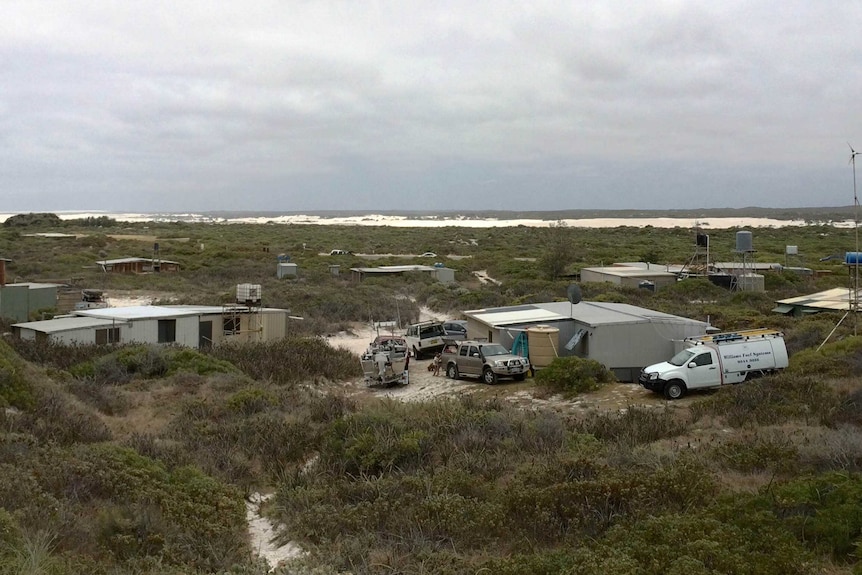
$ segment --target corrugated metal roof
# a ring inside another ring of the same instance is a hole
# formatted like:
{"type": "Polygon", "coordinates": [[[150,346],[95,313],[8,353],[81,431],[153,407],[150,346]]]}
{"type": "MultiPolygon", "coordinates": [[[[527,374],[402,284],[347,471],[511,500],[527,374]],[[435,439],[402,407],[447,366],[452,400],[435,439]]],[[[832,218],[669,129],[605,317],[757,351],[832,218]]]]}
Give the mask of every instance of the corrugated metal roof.
{"type": "MultiPolygon", "coordinates": [[[[89,329],[103,327],[112,327],[117,325],[116,321],[106,319],[87,317],[63,317],[49,320],[38,321],[13,324],[13,327],[31,330],[47,334],[64,332],[79,329],[89,329]]],[[[119,323],[125,323],[121,319],[119,323]]]]}
{"type": "MultiPolygon", "coordinates": [[[[790,306],[793,308],[811,308],[824,311],[826,310],[845,311],[850,309],[850,299],[852,292],[846,288],[832,288],[832,289],[801,296],[775,301],[779,306],[772,311],[778,311],[780,307],[783,310],[778,313],[785,313],[789,310],[784,306],[790,306]]],[[[856,296],[857,302],[862,294],[862,290],[856,296]]]]}
{"type": "Polygon", "coordinates": [[[708,323],[622,303],[594,302],[583,302],[572,304],[566,301],[541,303],[507,308],[495,308],[466,311],[466,315],[493,327],[500,327],[509,325],[538,323],[571,319],[591,326],[655,322],[700,324],[705,328],[708,323]]]}
{"type": "Polygon", "coordinates": [[[783,264],[778,263],[750,262],[746,261],[743,267],[743,262],[738,261],[736,262],[714,262],[713,267],[718,270],[727,271],[742,269],[750,269],[758,271],[782,270],[783,264]]]}
{"type": "Polygon", "coordinates": [[[101,260],[97,261],[97,264],[102,265],[111,265],[125,263],[135,263],[139,262],[148,263],[152,263],[155,261],[161,263],[174,264],[178,264],[178,262],[163,259],[155,258],[128,257],[122,258],[106,260],[101,260]]]}
{"type": "Polygon", "coordinates": [[[447,269],[424,265],[387,265],[387,266],[351,268],[351,271],[356,271],[362,273],[396,273],[410,271],[433,271],[437,269],[447,269]]]}
{"type": "Polygon", "coordinates": [[[604,267],[591,267],[583,268],[581,272],[586,271],[620,277],[671,277],[676,275],[660,269],[647,269],[642,267],[626,266],[606,266],[604,267]]]}
{"type": "Polygon", "coordinates": [[[498,308],[494,310],[477,310],[464,312],[465,315],[473,317],[482,322],[495,327],[509,325],[527,323],[535,323],[551,321],[558,321],[568,319],[568,317],[536,307],[531,307],[531,309],[522,309],[508,310],[505,308],[498,308]]]}
{"type": "Polygon", "coordinates": [[[5,286],[25,286],[31,289],[39,289],[63,287],[64,284],[45,283],[27,282],[19,282],[17,283],[10,283],[5,286]]]}
{"type": "Polygon", "coordinates": [[[143,319],[173,318],[209,314],[222,314],[223,308],[219,306],[132,306],[112,308],[103,308],[83,310],[76,310],[74,315],[96,318],[128,320],[143,319]]]}
{"type": "MultiPolygon", "coordinates": [[[[172,318],[202,315],[214,315],[224,313],[226,308],[222,306],[182,305],[168,306],[160,306],[146,305],[144,306],[133,306],[110,308],[100,308],[74,311],[74,315],[96,318],[126,320],[172,318]]],[[[257,311],[264,313],[287,313],[288,310],[273,308],[263,308],[257,311]]],[[[231,306],[239,313],[248,313],[250,309],[246,306],[231,306]]]]}

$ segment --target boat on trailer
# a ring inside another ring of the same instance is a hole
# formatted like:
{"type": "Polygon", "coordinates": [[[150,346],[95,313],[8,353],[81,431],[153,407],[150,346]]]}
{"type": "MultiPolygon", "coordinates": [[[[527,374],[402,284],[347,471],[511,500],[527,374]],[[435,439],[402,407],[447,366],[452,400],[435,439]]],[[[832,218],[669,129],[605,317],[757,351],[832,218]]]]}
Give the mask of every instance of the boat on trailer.
{"type": "Polygon", "coordinates": [[[370,344],[368,348],[360,357],[365,383],[369,386],[382,386],[407,385],[409,381],[409,352],[406,341],[403,337],[388,335],[378,335],[370,344]]]}

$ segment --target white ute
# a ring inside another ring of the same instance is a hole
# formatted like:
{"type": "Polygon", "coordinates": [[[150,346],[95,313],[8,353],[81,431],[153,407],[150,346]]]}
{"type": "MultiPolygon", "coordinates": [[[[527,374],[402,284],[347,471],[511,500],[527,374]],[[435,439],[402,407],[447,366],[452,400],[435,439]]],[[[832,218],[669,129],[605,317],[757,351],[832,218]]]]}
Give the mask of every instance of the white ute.
{"type": "Polygon", "coordinates": [[[782,332],[769,329],[754,329],[700,336],[684,339],[685,348],[668,361],[652,365],[642,369],[638,382],[646,388],[663,394],[669,399],[677,399],[685,395],[687,390],[713,388],[728,384],[736,384],[755,377],[783,369],[788,366],[788,357],[782,332]]]}

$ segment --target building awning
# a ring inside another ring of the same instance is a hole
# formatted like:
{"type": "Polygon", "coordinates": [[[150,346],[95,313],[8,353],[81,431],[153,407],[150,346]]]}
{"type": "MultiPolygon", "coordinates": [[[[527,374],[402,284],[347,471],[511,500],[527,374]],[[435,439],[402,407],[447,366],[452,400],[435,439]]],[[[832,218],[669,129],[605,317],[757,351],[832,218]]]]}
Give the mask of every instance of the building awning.
{"type": "Polygon", "coordinates": [[[786,314],[793,312],[796,306],[783,304],[781,304],[776,307],[770,311],[777,313],[786,314]]]}
{"type": "Polygon", "coordinates": [[[587,334],[587,329],[579,329],[564,347],[569,351],[572,351],[578,344],[583,337],[583,336],[587,334]]]}

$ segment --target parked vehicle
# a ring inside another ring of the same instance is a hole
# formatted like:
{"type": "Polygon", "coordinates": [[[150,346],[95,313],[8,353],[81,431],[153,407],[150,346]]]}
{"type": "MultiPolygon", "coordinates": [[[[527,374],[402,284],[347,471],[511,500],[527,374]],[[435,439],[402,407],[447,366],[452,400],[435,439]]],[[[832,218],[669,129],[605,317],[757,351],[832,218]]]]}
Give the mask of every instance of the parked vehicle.
{"type": "Polygon", "coordinates": [[[407,385],[409,381],[409,354],[406,341],[402,337],[381,335],[376,337],[371,343],[366,351],[360,356],[360,360],[366,385],[407,385]]]}
{"type": "Polygon", "coordinates": [[[442,323],[445,333],[446,339],[463,340],[467,339],[467,322],[462,320],[449,320],[442,323]]]}
{"type": "Polygon", "coordinates": [[[351,253],[347,251],[339,249],[332,249],[329,254],[330,256],[341,255],[348,255],[351,253]]]}
{"type": "Polygon", "coordinates": [[[431,357],[442,349],[444,345],[444,338],[446,334],[441,321],[430,320],[408,326],[405,338],[408,346],[410,350],[418,360],[426,356],[431,357]]]}
{"type": "Polygon", "coordinates": [[[422,254],[421,253],[420,257],[426,257],[433,258],[437,257],[437,254],[433,252],[426,252],[422,254]]]}
{"type": "Polygon", "coordinates": [[[788,364],[788,357],[782,332],[765,328],[687,338],[684,342],[687,346],[668,361],[649,366],[643,369],[639,377],[639,383],[646,388],[663,394],[669,399],[678,399],[691,389],[705,389],[740,383],[749,379],[786,368],[788,364]]]}
{"type": "Polygon", "coordinates": [[[447,377],[458,380],[461,376],[481,377],[486,384],[496,384],[500,378],[508,377],[522,382],[530,369],[530,363],[527,358],[511,354],[506,348],[499,344],[468,340],[460,342],[447,342],[442,353],[442,364],[445,368],[447,377]]]}

